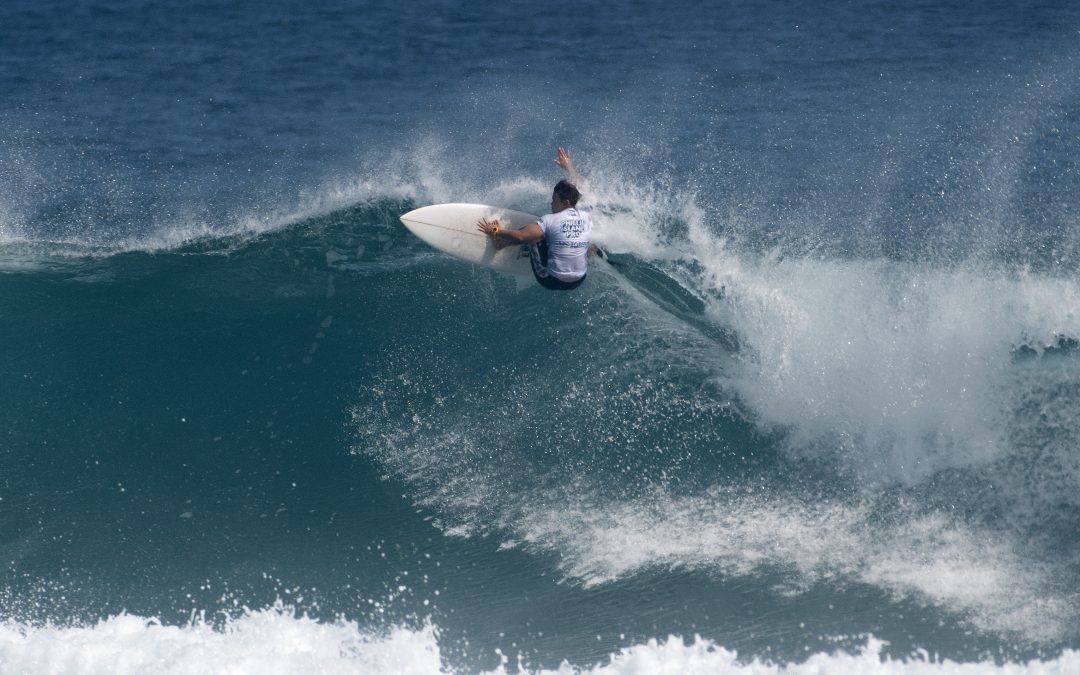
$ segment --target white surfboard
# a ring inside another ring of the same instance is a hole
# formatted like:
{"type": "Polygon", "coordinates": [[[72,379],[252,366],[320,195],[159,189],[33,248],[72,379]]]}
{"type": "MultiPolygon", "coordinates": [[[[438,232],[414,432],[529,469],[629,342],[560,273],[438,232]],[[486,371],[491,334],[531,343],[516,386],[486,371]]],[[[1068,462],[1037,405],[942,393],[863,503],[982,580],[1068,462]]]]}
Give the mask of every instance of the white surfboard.
{"type": "Polygon", "coordinates": [[[489,238],[476,228],[481,218],[499,220],[502,228],[516,229],[538,221],[538,217],[527,213],[481,204],[452,203],[433,205],[419,208],[400,216],[401,221],[412,232],[428,244],[459,259],[514,274],[532,275],[527,246],[511,245],[497,251],[489,238]]]}

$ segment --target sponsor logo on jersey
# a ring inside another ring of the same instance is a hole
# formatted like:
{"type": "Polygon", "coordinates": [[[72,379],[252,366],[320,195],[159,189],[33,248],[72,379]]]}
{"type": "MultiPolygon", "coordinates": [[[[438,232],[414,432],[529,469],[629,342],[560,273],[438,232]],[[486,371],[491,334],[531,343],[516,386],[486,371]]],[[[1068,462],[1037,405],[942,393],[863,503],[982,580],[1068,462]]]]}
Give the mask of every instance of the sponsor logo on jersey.
{"type": "Polygon", "coordinates": [[[561,229],[563,236],[570,238],[579,238],[582,234],[584,230],[584,220],[580,218],[570,218],[562,220],[561,229]]]}

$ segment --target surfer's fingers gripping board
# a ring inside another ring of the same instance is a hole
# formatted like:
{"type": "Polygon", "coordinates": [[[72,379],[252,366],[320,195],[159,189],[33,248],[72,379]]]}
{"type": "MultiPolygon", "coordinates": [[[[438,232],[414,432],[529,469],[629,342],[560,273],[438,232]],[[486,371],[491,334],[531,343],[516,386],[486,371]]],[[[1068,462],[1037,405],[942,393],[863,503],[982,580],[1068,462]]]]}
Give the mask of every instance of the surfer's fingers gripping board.
{"type": "Polygon", "coordinates": [[[500,250],[508,246],[520,244],[520,241],[515,241],[515,238],[506,236],[506,232],[516,232],[516,231],[503,227],[498,219],[489,220],[482,218],[477,224],[477,229],[481,232],[490,237],[493,244],[496,250],[500,250]]]}

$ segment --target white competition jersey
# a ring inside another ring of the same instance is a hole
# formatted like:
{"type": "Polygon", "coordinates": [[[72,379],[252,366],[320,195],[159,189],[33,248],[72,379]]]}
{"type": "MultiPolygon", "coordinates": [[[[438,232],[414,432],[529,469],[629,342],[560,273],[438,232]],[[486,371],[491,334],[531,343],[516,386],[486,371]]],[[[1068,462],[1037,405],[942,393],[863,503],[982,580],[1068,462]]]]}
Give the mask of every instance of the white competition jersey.
{"type": "Polygon", "coordinates": [[[575,280],[584,276],[587,271],[587,253],[590,241],[592,208],[590,204],[579,202],[578,206],[569,208],[557,213],[545,215],[538,222],[544,233],[548,249],[547,269],[550,275],[562,280],[575,280]]]}

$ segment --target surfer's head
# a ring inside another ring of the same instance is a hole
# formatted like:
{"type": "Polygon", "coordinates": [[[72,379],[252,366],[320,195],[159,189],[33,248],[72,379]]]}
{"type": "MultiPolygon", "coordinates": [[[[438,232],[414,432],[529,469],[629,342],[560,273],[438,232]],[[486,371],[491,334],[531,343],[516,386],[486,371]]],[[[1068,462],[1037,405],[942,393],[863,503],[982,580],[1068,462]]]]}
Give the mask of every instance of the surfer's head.
{"type": "Polygon", "coordinates": [[[552,201],[553,213],[567,207],[556,208],[561,204],[564,203],[571,207],[575,206],[580,198],[581,194],[574,184],[564,179],[559,181],[555,186],[553,192],[552,201]]]}

